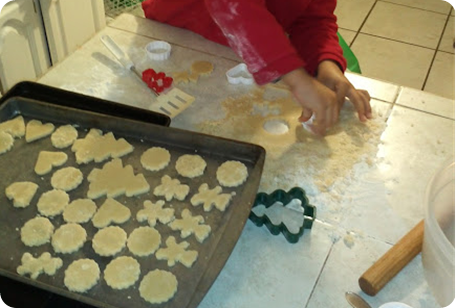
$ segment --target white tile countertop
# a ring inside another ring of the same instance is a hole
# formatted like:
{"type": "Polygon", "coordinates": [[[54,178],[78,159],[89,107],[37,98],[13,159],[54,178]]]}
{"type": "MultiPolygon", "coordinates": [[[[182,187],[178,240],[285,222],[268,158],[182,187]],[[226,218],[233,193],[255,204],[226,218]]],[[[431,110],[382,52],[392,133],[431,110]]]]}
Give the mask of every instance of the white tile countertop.
{"type": "Polygon", "coordinates": [[[238,58],[229,48],[209,42],[194,34],[131,15],[121,15],[105,29],[42,77],[38,82],[146,109],[156,100],[145,85],[120,65],[100,41],[101,34],[109,34],[134,61],[140,71],[150,67],[167,72],[176,72],[188,69],[194,60],[205,60],[214,64],[214,71],[209,78],[201,78],[197,83],[179,84],[180,89],[194,96],[196,100],[189,108],[172,120],[171,126],[240,140],[260,143],[268,151],[260,190],[270,192],[279,188],[287,190],[295,185],[305,189],[312,204],[317,208],[317,219],[312,229],[306,231],[297,244],[289,244],[282,235],[274,236],[264,227],[258,228],[249,220],[227,263],[199,307],[243,307],[334,308],[349,307],[344,296],[346,291],[358,292],[375,308],[386,302],[395,301],[403,302],[415,308],[434,308],[438,307],[425,281],[420,255],[406,267],[375,297],[366,296],[358,287],[358,278],[386,251],[424,217],[424,190],[432,175],[445,160],[454,155],[454,101],[426,93],[353,74],[346,74],[356,87],[366,89],[371,93],[375,119],[364,125],[358,122],[350,105],[344,106],[339,124],[323,139],[316,139],[294,122],[294,110],[289,110],[290,137],[277,147],[273,138],[261,133],[259,138],[254,131],[234,132],[242,129],[249,115],[220,105],[229,97],[233,100],[240,98],[255,105],[254,98],[274,104],[278,100],[289,97],[289,93],[275,86],[263,88],[258,93],[256,86],[236,86],[227,84],[225,72],[240,62],[238,58]],[[171,58],[164,62],[152,62],[146,56],[144,48],[151,40],[165,40],[172,45],[171,58]],[[229,117],[231,126],[223,126],[229,117]]]}

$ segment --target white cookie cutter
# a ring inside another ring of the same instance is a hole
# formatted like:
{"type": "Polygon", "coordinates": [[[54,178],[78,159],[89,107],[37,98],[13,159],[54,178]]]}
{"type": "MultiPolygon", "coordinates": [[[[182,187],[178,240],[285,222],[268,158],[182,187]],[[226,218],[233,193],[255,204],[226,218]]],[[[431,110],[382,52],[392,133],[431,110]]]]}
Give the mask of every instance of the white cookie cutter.
{"type": "Polygon", "coordinates": [[[152,60],[156,60],[160,61],[168,59],[170,55],[171,51],[171,45],[168,43],[164,41],[154,41],[146,45],[146,50],[150,59],[152,60]]]}
{"type": "Polygon", "coordinates": [[[234,84],[242,84],[249,85],[253,84],[254,80],[252,75],[249,72],[246,65],[247,64],[241,63],[227,71],[226,74],[229,83],[234,84]]]}

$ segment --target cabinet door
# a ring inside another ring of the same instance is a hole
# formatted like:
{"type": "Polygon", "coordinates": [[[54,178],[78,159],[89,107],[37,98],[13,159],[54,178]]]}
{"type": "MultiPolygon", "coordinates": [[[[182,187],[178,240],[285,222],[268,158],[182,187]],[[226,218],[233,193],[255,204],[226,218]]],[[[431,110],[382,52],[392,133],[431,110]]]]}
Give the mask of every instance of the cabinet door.
{"type": "Polygon", "coordinates": [[[47,71],[50,65],[50,60],[40,14],[36,9],[34,2],[29,0],[16,0],[6,4],[1,11],[0,16],[0,92],[5,92],[15,84],[20,81],[27,80],[35,80],[47,71]]]}
{"type": "Polygon", "coordinates": [[[57,63],[70,54],[89,39],[97,32],[105,27],[105,16],[103,0],[40,0],[41,9],[45,26],[51,57],[53,64],[57,63]]]}

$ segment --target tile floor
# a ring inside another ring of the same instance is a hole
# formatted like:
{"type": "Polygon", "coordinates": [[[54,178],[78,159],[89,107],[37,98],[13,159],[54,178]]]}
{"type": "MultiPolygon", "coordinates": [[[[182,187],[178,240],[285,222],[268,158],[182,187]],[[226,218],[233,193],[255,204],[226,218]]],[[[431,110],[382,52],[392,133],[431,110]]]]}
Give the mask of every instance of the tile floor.
{"type": "Polygon", "coordinates": [[[338,0],[336,11],[341,34],[350,46],[357,57],[364,76],[370,77],[429,92],[451,99],[455,99],[455,51],[453,47],[453,42],[455,35],[455,18],[454,11],[449,3],[439,0],[338,0]]]}
{"type": "MultiPolygon", "coordinates": [[[[455,14],[450,4],[441,0],[338,0],[336,11],[340,32],[357,57],[360,64],[363,75],[369,77],[433,93],[451,99],[455,99],[455,50],[452,45],[455,35],[455,14]]],[[[138,6],[132,13],[136,15],[143,16],[142,10],[138,6]]]]}

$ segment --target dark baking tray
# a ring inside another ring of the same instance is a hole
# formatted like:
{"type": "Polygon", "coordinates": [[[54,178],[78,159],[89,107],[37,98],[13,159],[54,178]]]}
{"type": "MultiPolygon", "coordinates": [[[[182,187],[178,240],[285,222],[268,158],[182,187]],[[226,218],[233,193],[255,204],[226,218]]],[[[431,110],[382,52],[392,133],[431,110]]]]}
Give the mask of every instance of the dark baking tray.
{"type": "MultiPolygon", "coordinates": [[[[184,202],[171,201],[179,219],[182,208],[190,208],[194,215],[203,215],[212,228],[212,233],[202,245],[192,237],[184,239],[190,243],[190,249],[198,249],[199,256],[192,268],[188,269],[179,263],[169,269],[164,261],[159,261],[154,258],[137,258],[141,265],[141,276],[134,286],[126,290],[114,291],[107,286],[103,279],[92,289],[83,294],[69,292],[63,285],[64,270],[74,260],[85,257],[91,258],[97,261],[102,272],[112,258],[100,257],[93,252],[90,241],[96,230],[90,223],[84,225],[87,231],[89,241],[76,253],[69,255],[55,254],[50,244],[34,248],[26,248],[20,240],[19,230],[26,221],[36,215],[36,203],[41,193],[51,189],[50,182],[51,173],[42,177],[35,175],[33,169],[39,150],[57,150],[51,146],[50,138],[45,138],[26,145],[24,138],[15,140],[15,144],[12,150],[0,156],[0,169],[2,173],[0,180],[0,245],[3,251],[0,255],[0,275],[85,303],[103,308],[150,307],[196,307],[207,292],[226,262],[245,225],[257,192],[265,157],[265,150],[259,146],[163,126],[46,103],[19,97],[13,97],[0,106],[0,122],[21,114],[26,120],[35,119],[56,124],[77,124],[81,139],[89,128],[97,128],[115,133],[116,138],[123,137],[135,147],[135,151],[122,158],[124,165],[131,164],[136,173],[142,172],[151,186],[151,193],[165,173],[190,186],[190,193],[184,202]],[[207,182],[211,188],[217,184],[215,173],[218,166],[226,160],[239,160],[247,166],[249,173],[248,181],[236,189],[224,189],[224,192],[235,191],[236,195],[224,214],[216,210],[206,214],[202,208],[190,206],[188,201],[202,183],[207,182]],[[165,269],[175,274],[179,283],[178,292],[169,302],[159,305],[151,305],[139,297],[138,286],[143,275],[156,268],[165,269]],[[36,281],[15,274],[22,255],[26,250],[37,256],[46,251],[63,258],[63,266],[55,276],[40,275],[36,281]],[[4,193],[6,187],[15,181],[31,180],[41,185],[30,206],[24,209],[15,209],[4,193]],[[179,155],[197,152],[208,162],[206,172],[202,177],[191,180],[180,177],[174,169],[174,164],[179,155]],[[165,170],[154,173],[144,170],[139,163],[139,156],[150,146],[164,146],[170,151],[172,156],[170,164],[165,170]]],[[[144,200],[157,201],[156,197],[149,193],[134,198],[120,197],[116,199],[130,207],[133,218],[141,207],[144,200]]],[[[86,179],[81,186],[69,193],[71,200],[84,197],[88,187],[86,179]]],[[[181,241],[179,233],[159,224],[156,228],[162,233],[162,242],[171,234],[181,241]]],[[[79,167],[85,176],[95,167],[101,168],[104,163],[90,163],[79,167]]],[[[130,219],[123,227],[128,234],[139,225],[135,219],[130,219]]],[[[76,165],[73,153],[66,148],[69,159],[65,166],[76,165]]],[[[51,219],[56,228],[63,223],[61,216],[51,219]]],[[[125,248],[119,255],[132,255],[125,248]]],[[[104,198],[95,200],[98,206],[104,202],[104,198]]]]}
{"type": "Polygon", "coordinates": [[[24,81],[18,83],[9,90],[4,96],[0,97],[0,105],[12,97],[19,96],[45,102],[90,111],[147,122],[165,126],[170,126],[171,119],[167,115],[143,109],[133,107],[73,92],[29,81],[24,81]]]}

